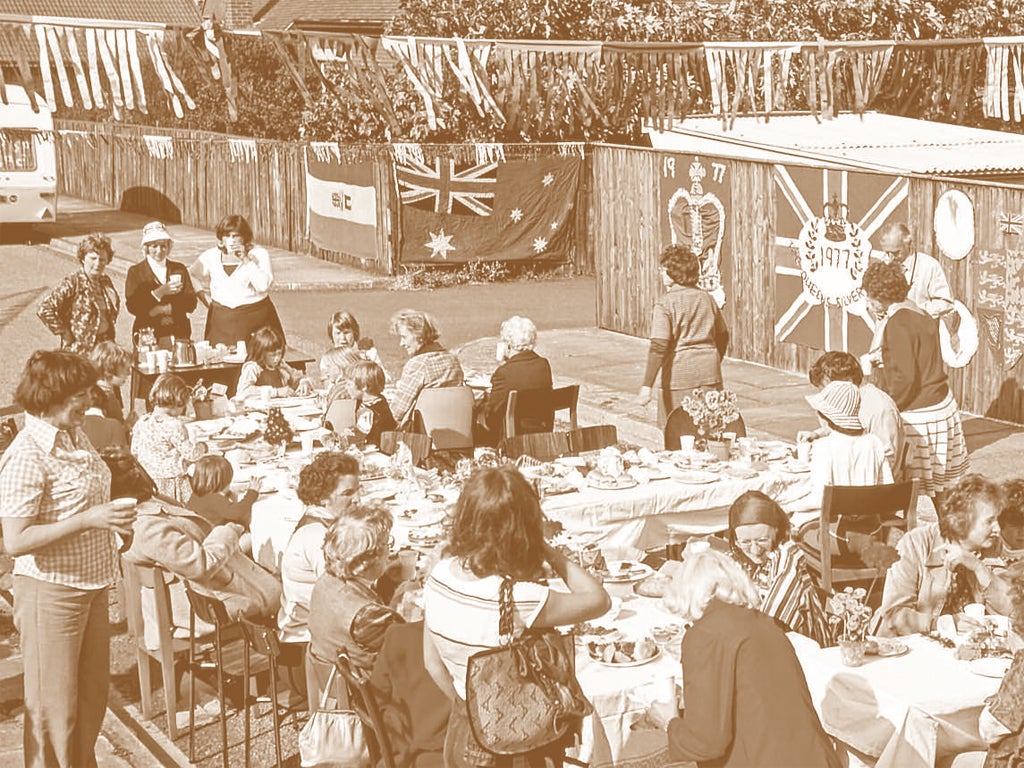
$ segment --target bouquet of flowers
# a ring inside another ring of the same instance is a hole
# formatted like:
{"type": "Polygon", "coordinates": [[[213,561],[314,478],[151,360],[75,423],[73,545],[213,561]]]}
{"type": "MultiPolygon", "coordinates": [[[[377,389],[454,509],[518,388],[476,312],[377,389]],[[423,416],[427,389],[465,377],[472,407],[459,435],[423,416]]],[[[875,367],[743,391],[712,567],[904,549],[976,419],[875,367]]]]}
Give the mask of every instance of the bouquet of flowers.
{"type": "Polygon", "coordinates": [[[205,386],[203,379],[199,379],[191,389],[191,400],[194,402],[212,402],[212,393],[209,387],[205,386]]]}
{"type": "Polygon", "coordinates": [[[829,621],[837,640],[858,641],[865,640],[872,615],[872,611],[865,603],[867,591],[861,588],[846,587],[843,592],[838,592],[828,599],[826,606],[826,611],[829,617],[829,621]]]}
{"type": "Polygon", "coordinates": [[[693,421],[700,435],[705,438],[720,439],[725,428],[739,417],[735,393],[727,390],[695,389],[690,396],[684,397],[681,404],[693,421]]]}

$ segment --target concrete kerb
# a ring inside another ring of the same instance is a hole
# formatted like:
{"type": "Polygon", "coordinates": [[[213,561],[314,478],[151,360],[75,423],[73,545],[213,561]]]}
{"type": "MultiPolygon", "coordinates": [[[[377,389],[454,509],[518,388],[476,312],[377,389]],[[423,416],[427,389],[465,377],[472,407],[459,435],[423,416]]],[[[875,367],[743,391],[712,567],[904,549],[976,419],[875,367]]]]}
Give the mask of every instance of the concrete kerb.
{"type": "Polygon", "coordinates": [[[184,754],[156,724],[143,718],[141,711],[135,705],[124,702],[116,690],[112,688],[109,697],[107,714],[104,721],[103,732],[106,738],[121,752],[130,756],[129,762],[135,768],[188,768],[193,765],[184,754]]]}

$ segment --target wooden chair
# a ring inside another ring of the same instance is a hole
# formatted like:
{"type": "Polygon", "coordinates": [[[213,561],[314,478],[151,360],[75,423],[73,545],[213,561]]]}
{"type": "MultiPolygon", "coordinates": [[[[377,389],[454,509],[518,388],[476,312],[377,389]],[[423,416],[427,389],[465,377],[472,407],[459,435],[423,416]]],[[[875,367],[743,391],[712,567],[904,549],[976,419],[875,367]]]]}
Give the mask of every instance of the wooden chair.
{"type": "Polygon", "coordinates": [[[189,662],[191,674],[189,697],[190,714],[189,761],[195,763],[194,719],[196,695],[195,679],[197,674],[202,668],[213,667],[216,674],[218,698],[220,706],[220,724],[223,762],[224,768],[230,768],[228,751],[225,685],[225,676],[234,677],[244,676],[243,695],[248,702],[249,676],[265,671],[270,667],[266,656],[260,655],[255,664],[246,659],[248,647],[245,640],[236,639],[236,633],[239,628],[238,622],[230,617],[223,602],[218,599],[200,594],[186,584],[186,593],[191,607],[190,620],[189,662]],[[197,617],[214,627],[214,659],[212,664],[200,658],[196,652],[194,624],[197,617]]]}
{"type": "Polygon", "coordinates": [[[456,387],[440,387],[423,389],[417,399],[414,416],[415,423],[421,423],[425,433],[430,436],[433,450],[464,450],[473,448],[473,438],[472,433],[474,398],[472,389],[466,385],[456,387]]]}
{"type": "Polygon", "coordinates": [[[189,654],[190,643],[188,639],[173,637],[173,622],[168,582],[173,578],[171,574],[158,566],[138,562],[126,556],[121,556],[122,579],[121,587],[122,601],[125,609],[129,635],[135,647],[143,718],[152,719],[152,687],[150,659],[155,659],[161,666],[168,732],[171,739],[175,740],[180,735],[176,724],[177,692],[175,665],[186,660],[189,654]],[[158,648],[148,649],[145,639],[145,621],[142,606],[143,589],[152,590],[156,612],[158,648]]]}
{"type": "Polygon", "coordinates": [[[386,431],[381,433],[379,450],[386,455],[393,455],[397,449],[400,442],[405,442],[412,452],[414,465],[420,466],[430,453],[431,447],[431,441],[429,435],[411,432],[386,431]]]}
{"type": "Polygon", "coordinates": [[[876,537],[886,528],[912,530],[916,524],[916,508],[918,493],[918,481],[914,479],[903,483],[867,486],[825,486],[820,519],[803,525],[797,536],[811,570],[819,574],[823,592],[827,595],[831,594],[833,585],[873,579],[877,574],[876,570],[861,563],[857,565],[858,557],[850,548],[849,534],[876,537]],[[838,565],[834,561],[838,558],[842,560],[838,565]]]}
{"type": "Polygon", "coordinates": [[[329,425],[333,432],[339,433],[355,427],[356,422],[357,400],[348,398],[340,398],[332,401],[328,406],[323,419],[324,425],[329,425]]]}
{"type": "Polygon", "coordinates": [[[350,706],[358,715],[369,737],[367,741],[370,748],[372,764],[386,768],[395,768],[396,763],[388,732],[376,697],[367,677],[354,670],[346,654],[341,651],[336,662],[336,668],[345,682],[350,706]]]}
{"type": "Polygon", "coordinates": [[[597,450],[607,447],[616,445],[618,441],[617,434],[617,429],[615,425],[598,425],[581,428],[568,433],[570,452],[574,454],[597,450]]]}
{"type": "MultiPolygon", "coordinates": [[[[698,436],[697,428],[688,412],[680,406],[674,409],[668,416],[664,430],[664,449],[674,451],[680,450],[680,438],[685,435],[698,436]]],[[[736,437],[746,437],[747,433],[742,416],[738,416],[735,420],[729,423],[723,431],[735,433],[736,437]]]]}
{"type": "Polygon", "coordinates": [[[569,432],[545,432],[522,434],[505,438],[499,446],[499,450],[508,458],[518,458],[525,455],[541,461],[550,461],[561,456],[566,456],[572,452],[569,441],[569,432]]]}
{"type": "Polygon", "coordinates": [[[241,619],[239,621],[245,644],[243,659],[244,697],[245,720],[244,725],[244,761],[246,768],[250,765],[250,746],[251,734],[250,711],[250,698],[248,694],[248,688],[251,672],[251,654],[255,653],[266,658],[270,669],[270,686],[276,760],[277,768],[281,768],[282,762],[281,733],[277,683],[277,670],[280,648],[277,637],[277,627],[241,619]]]}
{"type": "Polygon", "coordinates": [[[572,385],[555,389],[513,390],[509,392],[505,415],[505,437],[510,438],[523,433],[519,426],[526,419],[532,419],[544,423],[553,425],[554,416],[558,411],[569,410],[570,430],[578,429],[577,409],[580,385],[572,385]]]}

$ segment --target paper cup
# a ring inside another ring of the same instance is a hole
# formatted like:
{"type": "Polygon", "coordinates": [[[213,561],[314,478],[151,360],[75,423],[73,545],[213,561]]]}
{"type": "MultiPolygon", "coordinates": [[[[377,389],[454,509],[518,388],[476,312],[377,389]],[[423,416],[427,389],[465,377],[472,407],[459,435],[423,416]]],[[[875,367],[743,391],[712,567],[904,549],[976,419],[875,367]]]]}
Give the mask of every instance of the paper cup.
{"type": "Polygon", "coordinates": [[[245,340],[238,340],[236,347],[236,352],[238,356],[243,356],[243,357],[247,355],[247,348],[245,340]]]}
{"type": "Polygon", "coordinates": [[[126,509],[135,507],[138,503],[137,498],[125,497],[111,500],[111,505],[116,509],[126,509]]]}
{"type": "Polygon", "coordinates": [[[145,353],[145,366],[151,373],[157,369],[157,362],[158,358],[156,350],[147,350],[145,353]]]}
{"type": "Polygon", "coordinates": [[[416,567],[419,555],[417,551],[409,549],[405,549],[398,553],[398,559],[401,566],[401,580],[406,581],[414,578],[416,573],[416,567]]]}
{"type": "Polygon", "coordinates": [[[684,435],[680,437],[680,449],[686,452],[690,452],[694,450],[695,438],[693,435],[684,435]]]}
{"type": "Polygon", "coordinates": [[[859,357],[863,374],[866,376],[871,376],[873,369],[873,364],[869,354],[865,353],[859,357]]]}
{"type": "Polygon", "coordinates": [[[301,432],[300,437],[301,449],[303,454],[308,455],[313,452],[314,442],[314,436],[311,431],[301,432]]]}
{"type": "Polygon", "coordinates": [[[984,620],[986,610],[985,605],[977,603],[973,603],[965,606],[964,609],[964,614],[976,621],[983,622],[984,620]]]}
{"type": "Polygon", "coordinates": [[[168,281],[169,285],[174,286],[180,286],[182,283],[182,276],[179,274],[173,274],[168,277],[168,281]]]}
{"type": "Polygon", "coordinates": [[[265,403],[269,403],[273,396],[274,388],[268,385],[260,386],[260,392],[261,400],[265,403]]]}
{"type": "Polygon", "coordinates": [[[165,373],[169,371],[170,359],[171,355],[169,350],[157,350],[157,370],[161,373],[165,373]]]}

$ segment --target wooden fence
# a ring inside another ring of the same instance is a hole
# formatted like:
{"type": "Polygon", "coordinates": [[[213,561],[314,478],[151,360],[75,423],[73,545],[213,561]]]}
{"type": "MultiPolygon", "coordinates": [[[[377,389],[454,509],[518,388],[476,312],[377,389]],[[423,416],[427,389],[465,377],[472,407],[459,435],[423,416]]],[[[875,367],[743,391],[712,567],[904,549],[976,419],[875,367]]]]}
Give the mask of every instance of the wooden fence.
{"type": "MultiPolygon", "coordinates": [[[[950,370],[950,384],[961,407],[966,411],[1024,424],[1024,363],[1007,367],[1004,354],[1007,336],[991,341],[977,310],[980,268],[976,256],[984,252],[1009,255],[1011,248],[1024,248],[1024,237],[1007,236],[998,222],[1002,214],[1024,214],[1024,188],[980,182],[959,182],[930,178],[909,179],[907,223],[913,231],[918,250],[938,258],[947,275],[954,295],[978,318],[981,339],[977,354],[965,368],[950,370]],[[956,262],[941,255],[933,242],[933,216],[939,196],[948,189],[960,189],[974,202],[976,243],[968,257],[956,262]]],[[[658,154],[655,150],[598,145],[591,151],[589,231],[587,247],[597,275],[598,325],[604,328],[644,338],[648,332],[652,306],[662,292],[656,261],[663,245],[659,227],[658,154]]],[[[731,177],[731,237],[732,279],[725,287],[728,299],[723,312],[731,333],[729,356],[792,371],[805,372],[822,350],[775,339],[776,296],[775,249],[776,206],[783,203],[774,183],[772,164],[726,158],[712,158],[726,163],[731,177]]],[[[1024,290],[1019,298],[1009,297],[1005,321],[1008,328],[1015,314],[1024,314],[1024,290]]]]}
{"type": "MultiPolygon", "coordinates": [[[[303,143],[255,140],[255,155],[229,136],[195,131],[108,123],[56,121],[58,136],[59,185],[62,192],[125,210],[139,211],[167,221],[213,230],[224,215],[235,211],[247,217],[261,243],[313,255],[329,261],[353,263],[376,273],[394,274],[398,268],[400,247],[399,202],[395,189],[393,153],[388,145],[342,148],[362,161],[373,161],[376,192],[377,236],[376,258],[372,260],[319,248],[306,237],[307,209],[303,143]],[[159,137],[172,138],[173,153],[161,153],[159,137]]],[[[587,249],[579,246],[586,239],[586,184],[581,184],[575,207],[577,214],[570,260],[575,274],[592,274],[593,268],[587,249]]],[[[555,145],[514,145],[512,152],[541,154],[556,151],[555,145]]],[[[464,156],[468,147],[459,146],[448,149],[464,156]]]]}

